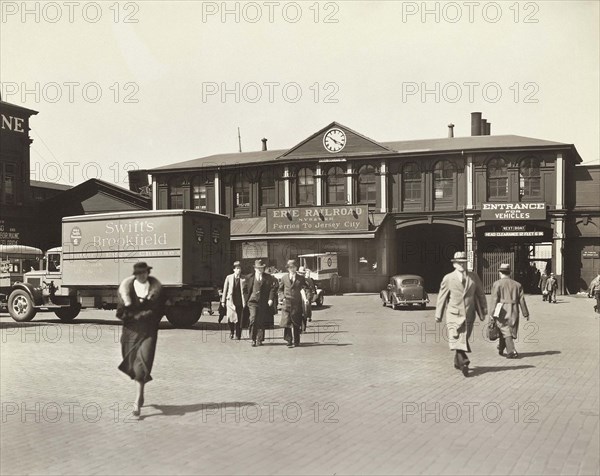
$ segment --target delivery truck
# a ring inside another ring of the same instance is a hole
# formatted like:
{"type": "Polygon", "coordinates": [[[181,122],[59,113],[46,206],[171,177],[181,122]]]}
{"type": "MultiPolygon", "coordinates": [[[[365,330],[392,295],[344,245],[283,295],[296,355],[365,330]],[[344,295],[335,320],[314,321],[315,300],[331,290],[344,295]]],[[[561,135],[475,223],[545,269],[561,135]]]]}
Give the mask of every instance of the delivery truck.
{"type": "Polygon", "coordinates": [[[159,210],[110,213],[65,217],[62,222],[62,247],[50,249],[45,254],[43,269],[24,273],[23,281],[13,284],[7,303],[10,315],[17,321],[29,321],[40,311],[53,311],[61,320],[72,321],[85,308],[114,309],[118,302],[118,287],[122,280],[132,274],[133,265],[139,261],[144,261],[153,268],[152,273],[163,285],[166,318],[176,327],[189,327],[199,320],[205,303],[211,303],[230,266],[230,225],[228,217],[213,213],[188,210],[159,210]]]}

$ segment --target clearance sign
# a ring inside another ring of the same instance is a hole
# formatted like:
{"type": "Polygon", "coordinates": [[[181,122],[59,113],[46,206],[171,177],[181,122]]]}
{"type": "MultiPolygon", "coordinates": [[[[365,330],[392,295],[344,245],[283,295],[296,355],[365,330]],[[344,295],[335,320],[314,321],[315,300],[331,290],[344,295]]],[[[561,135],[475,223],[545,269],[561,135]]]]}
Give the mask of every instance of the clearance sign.
{"type": "Polygon", "coordinates": [[[368,206],[328,206],[324,207],[277,208],[267,210],[267,233],[288,233],[293,232],[320,233],[359,231],[368,231],[368,206]]]}
{"type": "Polygon", "coordinates": [[[482,220],[493,221],[509,221],[532,220],[546,220],[546,202],[534,203],[518,202],[520,203],[483,203],[481,217],[482,220]]]}

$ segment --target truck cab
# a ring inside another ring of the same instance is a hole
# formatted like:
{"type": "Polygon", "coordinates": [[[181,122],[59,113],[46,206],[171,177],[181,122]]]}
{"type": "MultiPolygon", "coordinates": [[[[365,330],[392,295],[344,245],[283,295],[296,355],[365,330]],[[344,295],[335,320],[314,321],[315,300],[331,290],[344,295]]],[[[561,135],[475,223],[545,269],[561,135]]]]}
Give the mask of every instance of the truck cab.
{"type": "Polygon", "coordinates": [[[315,253],[298,255],[301,264],[299,265],[311,270],[311,277],[319,287],[327,291],[331,294],[337,294],[340,289],[340,281],[338,271],[338,257],[336,252],[328,252],[326,253],[315,253]]]}

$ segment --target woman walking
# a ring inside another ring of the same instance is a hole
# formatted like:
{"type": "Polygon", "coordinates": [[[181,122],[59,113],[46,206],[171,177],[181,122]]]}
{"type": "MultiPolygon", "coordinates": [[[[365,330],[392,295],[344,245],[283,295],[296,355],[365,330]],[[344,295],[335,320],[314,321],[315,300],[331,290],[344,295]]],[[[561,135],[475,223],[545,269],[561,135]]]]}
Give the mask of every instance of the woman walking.
{"type": "Polygon", "coordinates": [[[119,302],[116,316],[123,321],[123,330],[121,340],[121,344],[123,360],[119,366],[120,370],[136,381],[137,392],[134,404],[133,416],[139,416],[144,402],[144,387],[146,383],[152,380],[151,373],[157,340],[158,326],[163,314],[163,305],[161,293],[161,283],[155,278],[149,275],[152,268],[144,262],[139,262],[134,265],[133,275],[123,280],[119,287],[119,302]]]}

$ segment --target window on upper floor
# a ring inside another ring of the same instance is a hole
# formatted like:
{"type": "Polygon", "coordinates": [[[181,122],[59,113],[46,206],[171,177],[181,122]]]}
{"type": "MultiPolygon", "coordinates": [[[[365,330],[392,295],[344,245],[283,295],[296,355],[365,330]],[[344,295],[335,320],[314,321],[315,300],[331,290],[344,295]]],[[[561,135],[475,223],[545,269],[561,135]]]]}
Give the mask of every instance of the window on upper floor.
{"type": "Polygon", "coordinates": [[[406,203],[413,203],[420,202],[422,197],[422,175],[420,169],[416,163],[408,163],[402,168],[403,202],[406,203]]]}
{"type": "Polygon", "coordinates": [[[239,212],[249,210],[250,206],[250,183],[248,178],[245,173],[239,172],[235,175],[234,182],[234,213],[235,211],[239,212]]]}
{"type": "Polygon", "coordinates": [[[260,192],[260,207],[271,206],[277,206],[276,194],[275,179],[275,175],[273,171],[273,167],[265,170],[261,173],[259,182],[260,192]]]}
{"type": "Polygon", "coordinates": [[[524,201],[537,199],[541,198],[541,179],[540,160],[535,158],[527,158],[522,160],[519,166],[519,183],[520,199],[524,201]]]}
{"type": "Polygon", "coordinates": [[[299,169],[297,176],[297,187],[296,196],[298,205],[315,205],[315,186],[314,173],[313,169],[307,167],[299,169]]]}
{"type": "Polygon", "coordinates": [[[449,200],[454,198],[455,182],[455,167],[449,160],[442,160],[435,165],[433,174],[434,184],[434,200],[449,200]]]}
{"type": "Polygon", "coordinates": [[[346,172],[341,166],[334,166],[329,168],[326,175],[326,196],[327,204],[346,204],[346,172]]]}
{"type": "Polygon", "coordinates": [[[358,187],[357,194],[358,203],[363,204],[374,205],[376,204],[377,188],[377,169],[372,165],[363,165],[358,169],[357,189],[358,187]]]}
{"type": "Polygon", "coordinates": [[[17,169],[16,164],[10,162],[2,164],[0,171],[2,175],[0,185],[1,183],[0,199],[2,203],[9,204],[14,204],[16,201],[16,177],[17,169]]]}
{"type": "Polygon", "coordinates": [[[504,200],[508,198],[508,169],[506,161],[501,158],[495,158],[488,161],[487,172],[487,188],[488,200],[493,201],[504,200]]]}
{"type": "Polygon", "coordinates": [[[206,183],[206,179],[203,177],[197,177],[193,179],[192,194],[192,199],[191,208],[194,210],[200,210],[204,211],[208,209],[208,189],[206,183]]]}
{"type": "Polygon", "coordinates": [[[184,196],[183,179],[179,178],[180,179],[173,179],[169,184],[169,209],[184,209],[184,196]]]}

